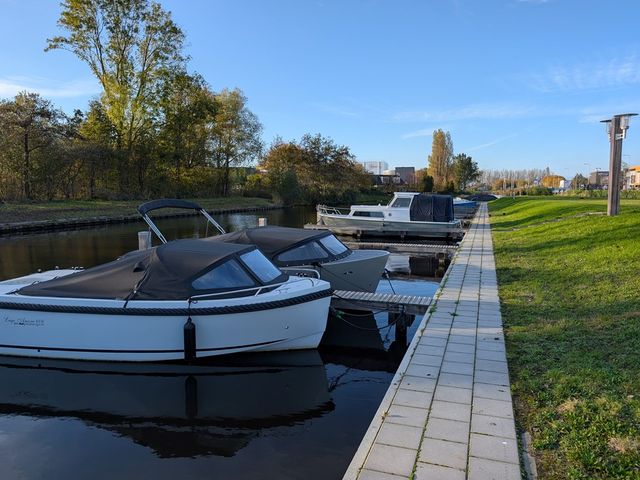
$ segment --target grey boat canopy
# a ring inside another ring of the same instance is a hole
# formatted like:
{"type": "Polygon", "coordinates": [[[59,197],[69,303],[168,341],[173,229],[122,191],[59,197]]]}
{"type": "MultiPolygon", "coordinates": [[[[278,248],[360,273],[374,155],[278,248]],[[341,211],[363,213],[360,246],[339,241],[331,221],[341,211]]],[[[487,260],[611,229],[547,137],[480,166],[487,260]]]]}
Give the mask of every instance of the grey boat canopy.
{"type": "Polygon", "coordinates": [[[454,220],[454,208],[452,195],[439,195],[425,194],[421,193],[413,197],[410,208],[410,221],[445,222],[450,222],[454,220]]]}
{"type": "Polygon", "coordinates": [[[17,291],[19,295],[49,297],[140,300],[186,300],[195,296],[228,292],[226,297],[256,294],[256,288],[284,282],[288,277],[278,269],[252,245],[239,245],[209,242],[201,239],[186,239],[173,241],[147,250],[131,252],[114,261],[59,278],[27,286],[17,291]],[[233,294],[234,290],[253,289],[252,291],[233,294]]]}
{"type": "Polygon", "coordinates": [[[239,244],[250,244],[255,245],[277,266],[289,266],[308,265],[315,262],[324,263],[343,258],[349,254],[350,250],[343,244],[329,231],[322,231],[276,226],[266,226],[247,229],[207,238],[206,240],[214,242],[225,242],[239,244]]]}

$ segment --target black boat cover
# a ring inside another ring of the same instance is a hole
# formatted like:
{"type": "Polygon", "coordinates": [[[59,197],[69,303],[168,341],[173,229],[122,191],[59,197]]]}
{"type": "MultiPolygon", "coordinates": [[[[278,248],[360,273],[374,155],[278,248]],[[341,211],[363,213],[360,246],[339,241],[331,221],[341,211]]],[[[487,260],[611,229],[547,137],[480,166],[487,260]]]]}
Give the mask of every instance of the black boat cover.
{"type": "Polygon", "coordinates": [[[185,200],[179,199],[160,199],[147,202],[138,206],[137,210],[142,216],[149,212],[153,210],[164,208],[192,209],[197,211],[202,210],[201,206],[193,202],[185,200]]]}
{"type": "Polygon", "coordinates": [[[212,237],[206,239],[217,242],[225,242],[241,244],[249,244],[256,245],[263,253],[268,258],[273,261],[278,254],[296,247],[308,242],[332,235],[331,231],[323,231],[274,226],[265,226],[238,231],[212,237]]]}
{"type": "Polygon", "coordinates": [[[449,195],[441,195],[419,194],[414,196],[410,208],[410,221],[417,221],[440,222],[449,222],[454,219],[453,202],[453,198],[449,195]]]}
{"type": "MultiPolygon", "coordinates": [[[[210,293],[206,290],[196,290],[191,286],[194,280],[224,261],[255,249],[254,245],[239,245],[209,242],[199,239],[187,239],[174,241],[147,250],[131,252],[114,261],[49,281],[37,283],[20,289],[17,293],[21,295],[74,298],[147,300],[186,300],[192,296],[210,293]]],[[[267,284],[280,282],[286,280],[286,275],[282,275],[267,284]]],[[[256,285],[264,285],[257,278],[256,285]]]]}

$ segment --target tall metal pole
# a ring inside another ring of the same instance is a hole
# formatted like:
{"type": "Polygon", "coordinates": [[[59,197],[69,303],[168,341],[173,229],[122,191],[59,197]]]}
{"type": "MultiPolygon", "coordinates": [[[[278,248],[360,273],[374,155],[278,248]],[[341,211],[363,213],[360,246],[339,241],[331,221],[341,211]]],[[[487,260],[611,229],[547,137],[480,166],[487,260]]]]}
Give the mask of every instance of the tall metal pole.
{"type": "Polygon", "coordinates": [[[620,179],[621,165],[622,137],[620,127],[620,116],[615,115],[612,119],[610,125],[611,127],[609,132],[610,148],[609,176],[608,187],[608,195],[607,216],[614,216],[619,213],[620,197],[620,179]]]}

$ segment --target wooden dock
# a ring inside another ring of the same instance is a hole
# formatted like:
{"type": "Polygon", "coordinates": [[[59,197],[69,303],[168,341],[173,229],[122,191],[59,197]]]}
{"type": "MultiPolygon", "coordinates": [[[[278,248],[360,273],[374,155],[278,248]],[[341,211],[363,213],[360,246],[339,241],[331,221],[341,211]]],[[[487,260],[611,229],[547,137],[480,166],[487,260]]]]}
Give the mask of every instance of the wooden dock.
{"type": "Polygon", "coordinates": [[[365,237],[394,237],[402,239],[407,238],[415,238],[434,239],[448,241],[457,241],[463,238],[464,231],[460,223],[460,227],[444,228],[440,230],[433,230],[426,232],[413,229],[395,229],[385,225],[374,228],[364,228],[344,226],[340,227],[307,223],[302,228],[313,230],[329,230],[336,234],[354,236],[358,238],[365,237]]]}
{"type": "Polygon", "coordinates": [[[456,251],[459,245],[453,244],[425,243],[411,243],[389,242],[365,242],[343,241],[346,246],[353,250],[362,249],[366,249],[385,250],[392,253],[405,253],[428,254],[438,254],[443,253],[449,255],[453,255],[456,251]]]}
{"type": "Polygon", "coordinates": [[[337,308],[359,310],[384,310],[396,313],[405,313],[413,315],[423,315],[427,310],[432,301],[431,297],[417,296],[375,293],[352,291],[335,290],[332,297],[331,305],[337,308]]]}

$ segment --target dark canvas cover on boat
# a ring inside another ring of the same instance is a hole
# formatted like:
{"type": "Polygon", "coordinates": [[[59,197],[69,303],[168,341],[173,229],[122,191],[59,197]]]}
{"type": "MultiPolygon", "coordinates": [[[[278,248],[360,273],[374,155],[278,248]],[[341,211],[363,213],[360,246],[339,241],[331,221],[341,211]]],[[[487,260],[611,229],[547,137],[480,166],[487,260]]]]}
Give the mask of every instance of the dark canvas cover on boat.
{"type": "Polygon", "coordinates": [[[410,221],[417,221],[440,222],[449,222],[454,219],[453,204],[453,198],[449,195],[437,195],[419,194],[414,196],[410,208],[410,221]]]}
{"type": "Polygon", "coordinates": [[[323,231],[274,226],[266,226],[264,227],[258,227],[211,237],[207,239],[218,242],[226,242],[256,245],[271,261],[276,255],[284,251],[312,240],[318,239],[333,234],[329,231],[323,231]]]}
{"type": "Polygon", "coordinates": [[[253,250],[255,246],[220,243],[217,244],[197,239],[187,239],[175,241],[143,251],[132,252],[114,261],[56,279],[27,286],[16,292],[22,295],[76,298],[151,300],[179,300],[188,299],[191,295],[206,293],[201,290],[195,291],[192,286],[193,280],[217,264],[231,257],[253,250]]]}

